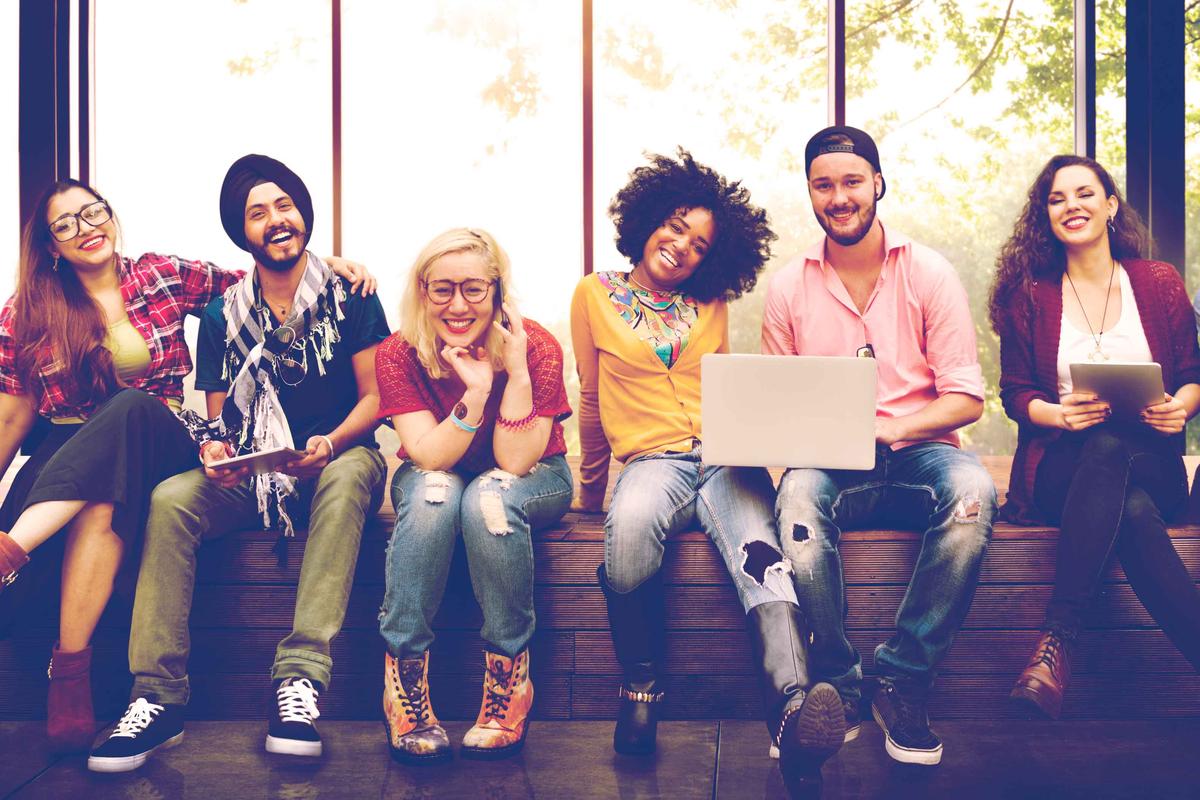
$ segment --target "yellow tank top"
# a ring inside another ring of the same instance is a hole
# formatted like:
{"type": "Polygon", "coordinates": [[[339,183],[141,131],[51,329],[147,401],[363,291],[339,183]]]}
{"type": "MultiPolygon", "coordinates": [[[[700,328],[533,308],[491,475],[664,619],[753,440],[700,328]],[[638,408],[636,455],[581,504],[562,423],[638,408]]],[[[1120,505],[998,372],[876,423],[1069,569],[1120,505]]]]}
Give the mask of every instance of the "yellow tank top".
{"type": "MultiPolygon", "coordinates": [[[[150,352],[144,339],[127,317],[109,324],[104,346],[112,352],[115,371],[120,380],[128,385],[133,379],[144,376],[150,367],[151,357],[150,352]]],[[[78,417],[55,417],[51,421],[57,424],[77,424],[85,421],[78,417]]],[[[171,400],[170,405],[173,410],[178,410],[179,403],[171,400]]]]}

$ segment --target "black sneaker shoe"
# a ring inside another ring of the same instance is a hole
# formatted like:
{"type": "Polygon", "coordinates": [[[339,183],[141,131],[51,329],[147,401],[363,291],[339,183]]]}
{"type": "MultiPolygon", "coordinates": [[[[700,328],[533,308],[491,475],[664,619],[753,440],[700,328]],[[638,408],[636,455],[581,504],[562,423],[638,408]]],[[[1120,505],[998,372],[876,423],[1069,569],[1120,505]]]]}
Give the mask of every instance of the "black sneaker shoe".
{"type": "Polygon", "coordinates": [[[861,730],[861,718],[858,701],[850,701],[843,699],[843,707],[845,716],[846,724],[844,743],[848,743],[858,738],[861,730]]]}
{"type": "Polygon", "coordinates": [[[90,771],[107,773],[132,771],[143,765],[155,751],[172,747],[180,743],[184,737],[183,720],[183,706],[154,704],[142,696],[131,703],[111,734],[104,743],[92,750],[87,765],[90,771]]]}
{"type": "MultiPolygon", "coordinates": [[[[843,700],[843,707],[845,715],[846,725],[843,743],[848,743],[857,739],[861,731],[860,716],[857,702],[843,700]]],[[[769,758],[778,760],[780,756],[779,749],[773,742],[769,747],[769,758]]]]}
{"type": "Polygon", "coordinates": [[[319,692],[307,678],[288,678],[281,681],[276,688],[274,701],[271,705],[268,734],[265,741],[265,749],[271,753],[310,757],[319,757],[322,753],[322,741],[312,721],[320,716],[316,702],[319,692]]]}
{"type": "Polygon", "coordinates": [[[925,765],[936,765],[940,763],[943,749],[940,739],[930,730],[927,709],[927,690],[909,681],[881,678],[871,706],[873,717],[886,735],[885,748],[888,755],[898,762],[925,765]]]}

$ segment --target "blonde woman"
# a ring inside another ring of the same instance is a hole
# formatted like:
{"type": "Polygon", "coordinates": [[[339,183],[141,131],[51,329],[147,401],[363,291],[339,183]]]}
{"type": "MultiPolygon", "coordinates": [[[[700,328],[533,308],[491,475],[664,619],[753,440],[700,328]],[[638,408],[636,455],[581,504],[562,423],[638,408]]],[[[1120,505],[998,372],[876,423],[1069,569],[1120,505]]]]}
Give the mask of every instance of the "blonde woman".
{"type": "Polygon", "coordinates": [[[543,327],[520,316],[509,294],[510,268],[507,256],[486,231],[458,228],[439,235],[422,250],[409,274],[401,309],[402,327],[381,345],[375,359],[381,396],[380,417],[392,419],[403,446],[391,489],[396,521],[386,561],[386,593],[379,627],[387,645],[384,708],[392,756],[403,763],[449,758],[450,744],[431,707],[427,679],[431,624],[441,602],[457,536],[463,536],[473,588],[484,617],[485,668],[483,700],[476,724],[463,738],[463,756],[492,759],[513,754],[524,744],[533,695],[527,646],[534,631],[532,528],[554,524],[569,509],[573,487],[560,420],[571,414],[563,383],[562,347],[543,327]]]}

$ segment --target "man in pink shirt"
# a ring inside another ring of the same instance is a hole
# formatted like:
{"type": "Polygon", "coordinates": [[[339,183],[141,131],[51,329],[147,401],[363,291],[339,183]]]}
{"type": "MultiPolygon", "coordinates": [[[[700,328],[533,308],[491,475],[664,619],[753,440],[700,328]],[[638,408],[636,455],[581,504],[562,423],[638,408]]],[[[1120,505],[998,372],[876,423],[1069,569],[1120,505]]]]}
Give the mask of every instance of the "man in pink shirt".
{"type": "Polygon", "coordinates": [[[810,660],[818,679],[837,686],[847,712],[847,742],[857,735],[862,678],[861,659],[845,635],[846,600],[838,544],[840,530],[873,526],[923,529],[921,553],[896,618],[896,633],[874,651],[880,686],[872,701],[872,714],[886,734],[886,752],[898,762],[933,765],[940,762],[943,744],[928,726],[927,697],[936,669],[970,608],[996,505],[995,486],[976,456],[960,450],[956,430],[977,420],[983,410],[983,382],[966,294],[952,266],[938,253],[881,224],[875,206],[886,190],[875,142],[862,130],[840,125],[822,130],[809,141],[805,151],[810,199],[826,237],[779,271],[769,283],[762,330],[763,353],[875,357],[878,368],[875,469],[869,471],[789,469],[780,482],[776,510],[784,551],[794,566],[800,604],[813,632],[810,660]]]}

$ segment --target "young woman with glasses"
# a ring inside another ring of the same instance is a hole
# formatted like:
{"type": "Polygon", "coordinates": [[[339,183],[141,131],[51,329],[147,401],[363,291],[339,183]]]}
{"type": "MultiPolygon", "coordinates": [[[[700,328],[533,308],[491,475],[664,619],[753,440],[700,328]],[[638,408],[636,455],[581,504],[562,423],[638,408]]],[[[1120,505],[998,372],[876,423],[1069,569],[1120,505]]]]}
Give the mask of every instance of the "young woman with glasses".
{"type": "Polygon", "coordinates": [[[569,509],[573,485],[560,421],[571,414],[563,383],[563,357],[560,345],[541,325],[520,316],[511,297],[509,259],[490,234],[478,229],[457,228],[439,235],[420,252],[409,274],[401,305],[401,328],[380,346],[376,358],[381,418],[390,418],[400,438],[402,462],[392,478],[391,493],[396,519],[386,561],[386,590],[379,626],[386,645],[384,711],[393,759],[413,763],[450,757],[450,744],[432,708],[427,680],[433,619],[441,603],[456,539],[462,536],[474,593],[482,611],[485,666],[482,704],[475,724],[464,737],[461,750],[465,757],[494,758],[516,753],[524,744],[533,694],[528,645],[534,630],[532,529],[553,524],[569,509]]]}
{"type": "Polygon", "coordinates": [[[117,253],[119,228],[108,203],[94,189],[79,181],[63,179],[44,192],[24,230],[17,290],[0,311],[0,470],[7,469],[39,417],[49,422],[46,432],[16,476],[0,510],[0,634],[7,633],[27,599],[55,584],[54,575],[61,568],[60,635],[52,653],[47,725],[53,748],[63,751],[87,750],[96,731],[90,690],[90,640],[122,567],[131,578],[151,492],[160,480],[195,466],[198,450],[175,415],[181,405],[184,377],[192,367],[183,333],[183,316],[194,314],[243,275],[205,263],[151,253],[132,260],[117,253]]]}
{"type": "Polygon", "coordinates": [[[1180,273],[1170,264],[1143,259],[1149,239],[1137,213],[1123,201],[1108,172],[1093,159],[1062,154],[1051,159],[1035,179],[1013,233],[999,255],[989,310],[1001,347],[1000,394],[1007,414],[1018,423],[1019,436],[1003,518],[1012,522],[1060,524],[1054,587],[1035,649],[1010,696],[1050,718],[1058,718],[1070,675],[1070,656],[1114,554],[1143,605],[1194,668],[1200,669],[1200,594],[1170,540],[1165,522],[1186,506],[1187,482],[1182,458],[1184,425],[1200,408],[1200,350],[1192,311],[1180,273]],[[1073,362],[1158,362],[1168,395],[1133,416],[1121,418],[1099,397],[1073,388],[1070,367],[1073,362]]]}
{"type": "MultiPolygon", "coordinates": [[[[617,248],[630,269],[596,272],[580,281],[571,304],[571,331],[580,380],[581,510],[601,511],[612,455],[622,462],[605,523],[605,559],[597,574],[607,603],[614,650],[624,672],[613,745],[617,753],[650,754],[656,749],[656,725],[665,697],[663,669],[664,610],[661,565],[666,537],[697,526],[712,538],[734,583],[745,612],[765,700],[765,719],[786,775],[819,766],[843,741],[844,716],[837,690],[827,684],[811,685],[805,663],[808,635],[801,618],[790,568],[779,549],[774,510],[775,490],[767,469],[704,465],[700,411],[701,356],[729,351],[728,303],[753,288],[774,240],[765,211],[751,204],[748,190],[695,161],[682,149],[677,160],[659,155],[634,172],[608,208],[617,232],[617,248]]],[[[679,708],[687,708],[688,697],[679,697],[679,708]]]]}

